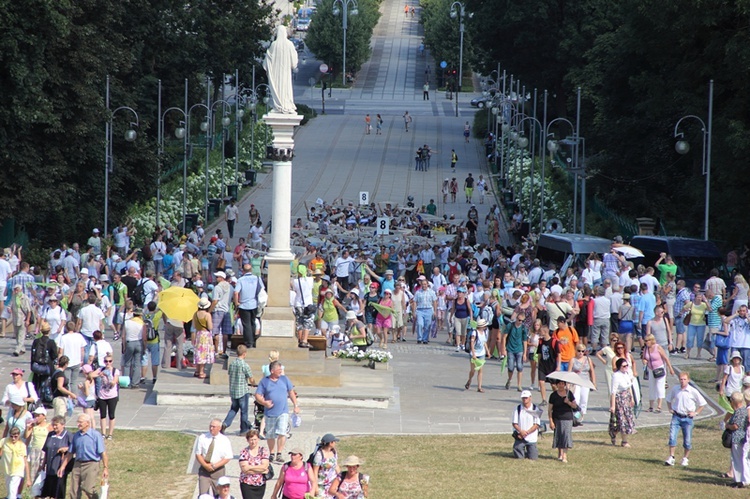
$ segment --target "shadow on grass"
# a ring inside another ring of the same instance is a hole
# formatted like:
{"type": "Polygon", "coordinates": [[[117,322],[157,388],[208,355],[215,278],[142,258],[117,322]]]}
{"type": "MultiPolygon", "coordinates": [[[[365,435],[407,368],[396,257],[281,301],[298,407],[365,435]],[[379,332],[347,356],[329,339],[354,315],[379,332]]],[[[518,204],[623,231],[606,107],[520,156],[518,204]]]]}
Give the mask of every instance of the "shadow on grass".
{"type": "MultiPolygon", "coordinates": [[[[516,460],[517,459],[511,450],[507,451],[499,451],[484,453],[485,456],[491,457],[504,458],[516,460]]],[[[557,461],[557,458],[551,455],[540,454],[538,457],[539,460],[557,461]]]]}
{"type": "Polygon", "coordinates": [[[617,448],[621,445],[613,446],[610,441],[596,440],[590,440],[574,439],[574,443],[591,445],[598,446],[603,446],[613,448],[617,448]]]}

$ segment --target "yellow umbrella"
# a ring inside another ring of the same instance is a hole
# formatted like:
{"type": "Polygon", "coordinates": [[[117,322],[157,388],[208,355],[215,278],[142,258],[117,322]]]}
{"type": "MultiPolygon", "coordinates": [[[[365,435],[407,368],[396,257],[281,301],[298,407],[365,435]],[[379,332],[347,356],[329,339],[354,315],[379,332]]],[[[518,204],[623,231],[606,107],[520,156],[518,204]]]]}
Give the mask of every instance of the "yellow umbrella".
{"type": "Polygon", "coordinates": [[[198,304],[199,298],[191,289],[175,287],[171,287],[166,290],[159,293],[158,307],[168,318],[185,322],[192,320],[193,316],[198,309],[198,304]]]}

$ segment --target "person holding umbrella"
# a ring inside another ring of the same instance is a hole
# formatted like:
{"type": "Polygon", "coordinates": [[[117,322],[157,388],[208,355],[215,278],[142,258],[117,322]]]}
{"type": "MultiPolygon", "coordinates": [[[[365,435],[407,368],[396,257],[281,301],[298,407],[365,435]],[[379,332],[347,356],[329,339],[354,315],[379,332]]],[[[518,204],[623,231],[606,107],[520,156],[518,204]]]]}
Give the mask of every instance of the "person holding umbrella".
{"type": "Polygon", "coordinates": [[[470,332],[470,367],[469,378],[465,386],[465,390],[469,390],[475,371],[477,374],[477,392],[484,393],[482,386],[482,368],[486,361],[487,328],[489,324],[485,319],[479,319],[476,325],[476,329],[470,332]]]}
{"type": "MultiPolygon", "coordinates": [[[[572,431],[574,416],[573,411],[579,409],[572,391],[568,389],[567,382],[561,379],[554,378],[555,375],[560,375],[564,374],[558,371],[550,375],[553,379],[552,384],[555,389],[550,395],[549,399],[548,412],[550,427],[554,432],[552,446],[558,450],[558,460],[567,464],[567,451],[573,446],[572,431]]],[[[572,374],[580,379],[580,375],[572,374]]]]}

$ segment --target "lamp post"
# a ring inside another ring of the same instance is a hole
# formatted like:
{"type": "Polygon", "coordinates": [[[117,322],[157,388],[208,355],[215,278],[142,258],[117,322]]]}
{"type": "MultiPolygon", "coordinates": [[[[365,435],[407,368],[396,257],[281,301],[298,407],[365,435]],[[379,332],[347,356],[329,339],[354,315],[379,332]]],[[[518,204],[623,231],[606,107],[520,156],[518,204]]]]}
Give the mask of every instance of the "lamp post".
{"type": "MultiPolygon", "coordinates": [[[[218,104],[222,104],[222,116],[221,121],[222,141],[222,155],[221,178],[221,184],[219,197],[223,199],[225,195],[225,145],[227,132],[227,128],[231,125],[232,121],[229,115],[228,109],[231,109],[232,105],[225,100],[219,99],[212,103],[211,108],[211,113],[213,117],[215,112],[214,107],[218,104]]],[[[214,128],[214,132],[211,136],[215,133],[215,128],[216,124],[212,122],[214,128]]]]}
{"type": "Polygon", "coordinates": [[[578,205],[578,178],[580,174],[583,178],[581,200],[581,220],[580,233],[585,233],[585,216],[586,212],[585,203],[585,138],[579,136],[577,128],[570,121],[565,118],[556,118],[548,124],[545,135],[547,137],[554,135],[549,133],[550,128],[557,122],[564,122],[570,126],[573,134],[561,140],[549,140],[546,144],[552,158],[559,150],[559,144],[571,146],[573,150],[572,157],[567,158],[567,162],[570,166],[569,171],[574,174],[573,230],[574,232],[578,230],[577,215],[578,205]]]}
{"type": "MultiPolygon", "coordinates": [[[[538,126],[540,130],[544,129],[542,123],[536,118],[532,116],[526,116],[519,121],[516,125],[519,130],[520,136],[517,141],[518,147],[523,150],[531,143],[531,168],[530,178],[531,180],[529,196],[529,214],[530,230],[532,226],[533,215],[533,201],[534,179],[534,157],[536,150],[537,143],[536,138],[536,127],[538,126]],[[532,123],[531,138],[531,142],[525,137],[522,125],[527,120],[532,123]]],[[[540,147],[543,151],[543,146],[542,142],[543,138],[542,133],[540,133],[539,144],[540,147]]]]}
{"type": "Polygon", "coordinates": [[[244,106],[246,99],[240,94],[239,87],[240,89],[239,80],[239,73],[237,69],[235,69],[235,137],[234,141],[235,149],[235,155],[234,159],[235,167],[235,171],[232,184],[236,184],[238,182],[239,168],[239,134],[242,129],[244,115],[245,113],[244,106]],[[243,107],[240,107],[240,102],[242,98],[243,107]]]}
{"type": "MultiPolygon", "coordinates": [[[[457,17],[459,18],[460,46],[459,55],[459,72],[455,106],[456,104],[455,113],[456,117],[458,117],[458,99],[462,84],[462,68],[463,46],[463,42],[465,26],[464,19],[466,15],[465,8],[465,4],[459,1],[455,1],[451,4],[450,11],[450,17],[454,19],[457,17]]],[[[469,13],[469,18],[473,17],[473,13],[469,13]]]]}
{"type": "MultiPolygon", "coordinates": [[[[265,84],[261,84],[252,89],[249,97],[250,99],[249,108],[253,114],[253,125],[251,129],[251,169],[254,165],[254,132],[257,115],[256,111],[258,100],[258,92],[260,89],[265,87],[264,97],[262,98],[264,105],[269,102],[270,87],[265,84]]],[[[267,136],[266,134],[264,145],[265,147],[267,144],[267,136]]]]}
{"type": "Polygon", "coordinates": [[[129,111],[134,117],[136,121],[130,123],[130,128],[125,132],[124,137],[126,141],[131,142],[136,141],[137,134],[133,127],[139,127],[139,118],[137,112],[129,106],[122,106],[110,111],[110,78],[108,74],[106,77],[106,92],[105,101],[108,117],[108,119],[105,124],[105,185],[104,208],[104,235],[107,236],[108,232],[108,216],[109,194],[109,176],[112,172],[114,168],[113,159],[113,121],[117,112],[122,111],[129,111]]]}
{"type": "Polygon", "coordinates": [[[679,119],[675,126],[673,137],[681,139],[675,143],[676,152],[682,155],[687,154],[691,148],[689,142],[684,139],[684,133],[678,131],[680,123],[686,119],[695,119],[701,124],[703,137],[702,158],[702,174],[706,176],[705,191],[704,222],[704,239],[709,240],[709,212],[710,190],[711,162],[712,125],[713,105],[713,95],[714,81],[710,79],[709,84],[708,123],[706,124],[701,118],[695,115],[686,115],[679,119]]]}
{"type": "Polygon", "coordinates": [[[187,136],[185,128],[188,114],[187,106],[188,98],[188,79],[184,80],[184,108],[175,107],[171,107],[162,112],[161,85],[161,79],[158,83],[158,114],[159,118],[158,131],[158,144],[159,170],[157,184],[156,225],[160,225],[161,180],[164,149],[165,117],[169,112],[176,111],[181,113],[183,119],[179,122],[179,126],[174,131],[175,137],[183,140],[183,198],[182,229],[185,234],[186,200],[187,158],[187,136]]]}
{"type": "Polygon", "coordinates": [[[358,5],[356,0],[334,0],[333,2],[332,11],[333,15],[337,16],[343,12],[342,17],[343,41],[342,70],[342,86],[346,87],[346,57],[348,18],[349,9],[351,6],[351,15],[358,15],[358,5]]]}

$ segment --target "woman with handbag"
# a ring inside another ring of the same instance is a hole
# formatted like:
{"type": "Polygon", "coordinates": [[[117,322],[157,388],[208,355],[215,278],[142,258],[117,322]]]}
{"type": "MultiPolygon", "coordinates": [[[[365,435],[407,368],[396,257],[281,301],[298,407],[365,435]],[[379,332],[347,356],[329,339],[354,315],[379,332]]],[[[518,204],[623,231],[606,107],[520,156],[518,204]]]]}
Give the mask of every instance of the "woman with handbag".
{"type": "Polygon", "coordinates": [[[672,375],[674,375],[674,371],[664,348],[657,343],[653,334],[648,334],[645,339],[645,346],[643,352],[643,358],[644,370],[651,370],[651,376],[649,382],[649,413],[654,411],[654,401],[656,401],[656,413],[662,413],[662,403],[666,393],[666,374],[667,370],[672,375]]]}
{"type": "Polygon", "coordinates": [[[621,433],[621,446],[627,448],[631,447],[627,440],[629,435],[635,433],[633,406],[634,408],[634,402],[631,389],[634,382],[634,377],[629,371],[630,366],[629,361],[623,358],[619,358],[616,362],[610,392],[610,412],[609,433],[612,445],[616,445],[616,437],[617,433],[621,433]]]}
{"type": "Polygon", "coordinates": [[[651,335],[655,337],[656,344],[666,351],[672,351],[672,336],[671,325],[668,319],[665,315],[665,310],[663,305],[659,304],[654,309],[654,318],[647,323],[645,336],[651,335]]]}
{"type": "Polygon", "coordinates": [[[239,479],[240,481],[240,488],[243,499],[262,499],[265,494],[267,479],[267,472],[272,471],[268,449],[259,445],[260,438],[258,430],[252,429],[245,434],[248,446],[241,451],[239,457],[239,464],[241,472],[239,479]]]}
{"type": "Polygon", "coordinates": [[[574,419],[573,411],[579,409],[572,391],[569,390],[566,382],[561,380],[553,380],[552,384],[555,389],[550,395],[549,399],[548,412],[550,424],[550,429],[554,430],[552,446],[558,450],[558,460],[567,464],[567,450],[573,447],[572,434],[572,430],[574,419]]]}
{"type": "Polygon", "coordinates": [[[618,333],[623,340],[628,352],[632,347],[633,341],[635,309],[631,303],[631,295],[628,293],[623,293],[623,302],[620,307],[618,315],[619,319],[618,329],[618,333]]]}

